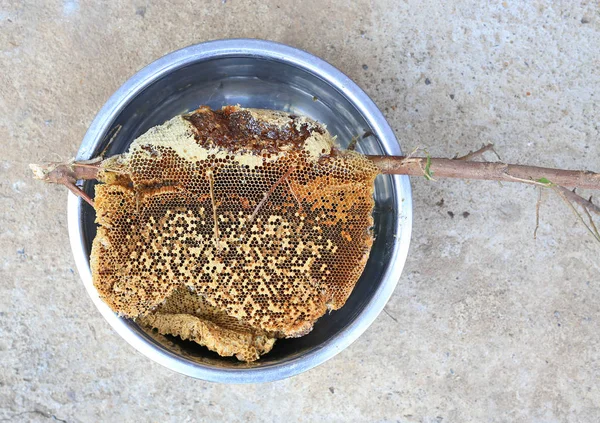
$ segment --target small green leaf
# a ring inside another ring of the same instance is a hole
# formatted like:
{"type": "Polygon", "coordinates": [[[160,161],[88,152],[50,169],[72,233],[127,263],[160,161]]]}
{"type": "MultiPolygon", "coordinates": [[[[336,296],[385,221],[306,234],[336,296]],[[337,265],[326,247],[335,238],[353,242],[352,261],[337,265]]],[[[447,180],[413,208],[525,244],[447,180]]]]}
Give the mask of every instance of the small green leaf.
{"type": "Polygon", "coordinates": [[[536,181],[547,186],[550,186],[554,184],[551,181],[544,177],[541,178],[536,181]]]}
{"type": "Polygon", "coordinates": [[[426,165],[424,171],[424,175],[426,179],[430,181],[434,180],[433,177],[433,173],[430,169],[431,165],[431,157],[427,151],[425,151],[426,157],[426,165]]]}

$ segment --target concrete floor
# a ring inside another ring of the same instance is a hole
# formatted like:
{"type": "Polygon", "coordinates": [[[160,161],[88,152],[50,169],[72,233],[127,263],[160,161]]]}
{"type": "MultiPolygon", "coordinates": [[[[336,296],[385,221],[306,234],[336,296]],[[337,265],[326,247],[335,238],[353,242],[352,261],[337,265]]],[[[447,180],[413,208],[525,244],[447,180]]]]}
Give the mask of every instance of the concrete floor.
{"type": "Polygon", "coordinates": [[[252,37],[271,39],[311,51],[343,70],[369,93],[389,120],[405,150],[421,145],[437,156],[453,156],[492,141],[505,161],[600,171],[600,10],[594,1],[379,1],[329,2],[324,0],[251,2],[234,0],[146,2],[47,1],[36,2],[0,1],[0,307],[0,421],[278,421],[481,422],[600,422],[600,247],[552,192],[544,193],[538,239],[534,240],[536,189],[507,183],[414,180],[414,234],[407,266],[386,311],[356,343],[325,364],[295,378],[258,386],[226,386],[190,379],[167,370],[138,354],[108,326],[90,301],[74,268],[66,230],[66,190],[32,181],[27,163],[72,157],[91,120],[109,96],[134,72],[167,52],[190,44],[217,38],[252,37]]]}

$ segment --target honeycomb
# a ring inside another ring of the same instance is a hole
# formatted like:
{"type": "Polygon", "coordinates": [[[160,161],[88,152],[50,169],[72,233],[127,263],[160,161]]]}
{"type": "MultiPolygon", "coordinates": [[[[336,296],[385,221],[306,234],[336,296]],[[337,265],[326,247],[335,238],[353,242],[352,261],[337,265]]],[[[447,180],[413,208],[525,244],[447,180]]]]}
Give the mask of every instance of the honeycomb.
{"type": "Polygon", "coordinates": [[[282,112],[227,106],[217,111],[203,107],[150,129],[134,141],[127,152],[103,161],[95,194],[98,231],[93,243],[91,262],[94,284],[102,298],[114,311],[164,333],[195,341],[222,355],[235,355],[239,360],[252,361],[270,350],[276,338],[297,337],[308,333],[317,319],[329,311],[339,309],[346,301],[365,266],[373,240],[372,231],[373,187],[378,168],[360,154],[335,148],[333,139],[324,126],[307,118],[282,112]]]}
{"type": "Polygon", "coordinates": [[[185,340],[190,340],[206,347],[222,356],[233,356],[242,361],[254,361],[272,349],[276,339],[273,335],[256,329],[234,317],[229,316],[223,312],[209,305],[203,298],[185,287],[174,291],[164,303],[159,306],[154,313],[138,318],[138,322],[146,326],[157,329],[160,334],[178,336],[185,340]]]}

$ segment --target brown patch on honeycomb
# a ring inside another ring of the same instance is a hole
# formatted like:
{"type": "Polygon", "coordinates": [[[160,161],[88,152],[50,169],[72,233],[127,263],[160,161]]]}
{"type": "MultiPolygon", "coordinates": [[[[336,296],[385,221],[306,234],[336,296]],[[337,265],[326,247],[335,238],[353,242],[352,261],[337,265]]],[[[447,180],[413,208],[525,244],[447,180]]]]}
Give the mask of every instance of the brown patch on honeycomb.
{"type": "MultiPolygon", "coordinates": [[[[364,268],[372,243],[373,181],[379,169],[358,153],[337,150],[330,135],[323,126],[306,118],[277,112],[228,106],[217,112],[204,107],[188,115],[179,116],[139,137],[125,154],[104,161],[100,178],[107,183],[96,187],[97,222],[100,226],[93,245],[91,262],[94,282],[103,299],[117,312],[128,317],[146,316],[183,287],[191,288],[207,305],[255,330],[283,337],[300,336],[309,332],[315,321],[328,310],[337,309],[344,304],[364,268]]],[[[191,327],[190,319],[178,323],[177,330],[191,327]]]]}
{"type": "Polygon", "coordinates": [[[271,350],[276,340],[273,335],[254,328],[235,318],[230,316],[211,306],[203,298],[186,288],[179,288],[172,293],[166,301],[150,314],[137,319],[138,323],[158,330],[161,334],[178,336],[185,340],[191,340],[223,356],[234,356],[242,361],[254,361],[271,350]]]}
{"type": "MultiPolygon", "coordinates": [[[[314,132],[324,133],[323,129],[308,121],[302,122],[295,120],[297,117],[293,115],[287,115],[289,122],[282,124],[281,120],[270,121],[259,118],[265,116],[264,112],[257,120],[256,111],[253,115],[250,111],[241,109],[235,106],[226,106],[220,111],[214,112],[207,106],[202,106],[193,113],[184,116],[185,119],[192,123],[197,133],[196,139],[200,145],[208,148],[216,146],[221,147],[233,152],[243,149],[247,149],[258,152],[277,153],[291,145],[296,148],[300,148],[306,139],[314,132]]],[[[279,119],[286,116],[285,114],[276,112],[279,119]]]]}

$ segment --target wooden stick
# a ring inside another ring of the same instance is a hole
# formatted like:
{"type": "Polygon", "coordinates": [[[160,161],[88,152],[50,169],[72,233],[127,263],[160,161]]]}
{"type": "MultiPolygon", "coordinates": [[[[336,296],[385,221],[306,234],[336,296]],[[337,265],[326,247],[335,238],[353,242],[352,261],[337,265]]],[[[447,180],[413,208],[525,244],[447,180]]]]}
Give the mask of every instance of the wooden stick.
{"type": "Polygon", "coordinates": [[[559,186],[556,188],[565,195],[565,197],[582,207],[582,208],[592,212],[600,216],[600,207],[593,203],[591,197],[589,200],[582,197],[576,193],[563,187],[559,186]]]}
{"type": "Polygon", "coordinates": [[[475,151],[472,151],[465,155],[460,157],[455,157],[452,159],[459,160],[467,160],[469,161],[482,156],[485,152],[492,150],[498,158],[498,160],[502,160],[501,159],[498,154],[494,149],[494,145],[492,143],[488,143],[490,144],[485,145],[481,148],[475,151]]]}
{"type": "Polygon", "coordinates": [[[80,197],[94,208],[94,202],[83,190],[76,185],[77,180],[90,180],[97,179],[100,168],[101,160],[100,158],[94,160],[77,162],[73,160],[66,162],[53,162],[39,165],[30,163],[29,167],[33,172],[35,178],[49,183],[54,183],[63,185],[76,195],[80,197]]]}
{"type": "Polygon", "coordinates": [[[462,160],[439,158],[392,156],[378,156],[372,155],[367,157],[385,174],[394,174],[416,176],[425,176],[427,167],[432,178],[452,178],[490,180],[494,180],[506,182],[520,182],[546,186],[550,183],[561,186],[571,188],[600,189],[600,174],[588,171],[582,171],[566,170],[533,166],[507,164],[498,162],[474,162],[462,160]]]}

